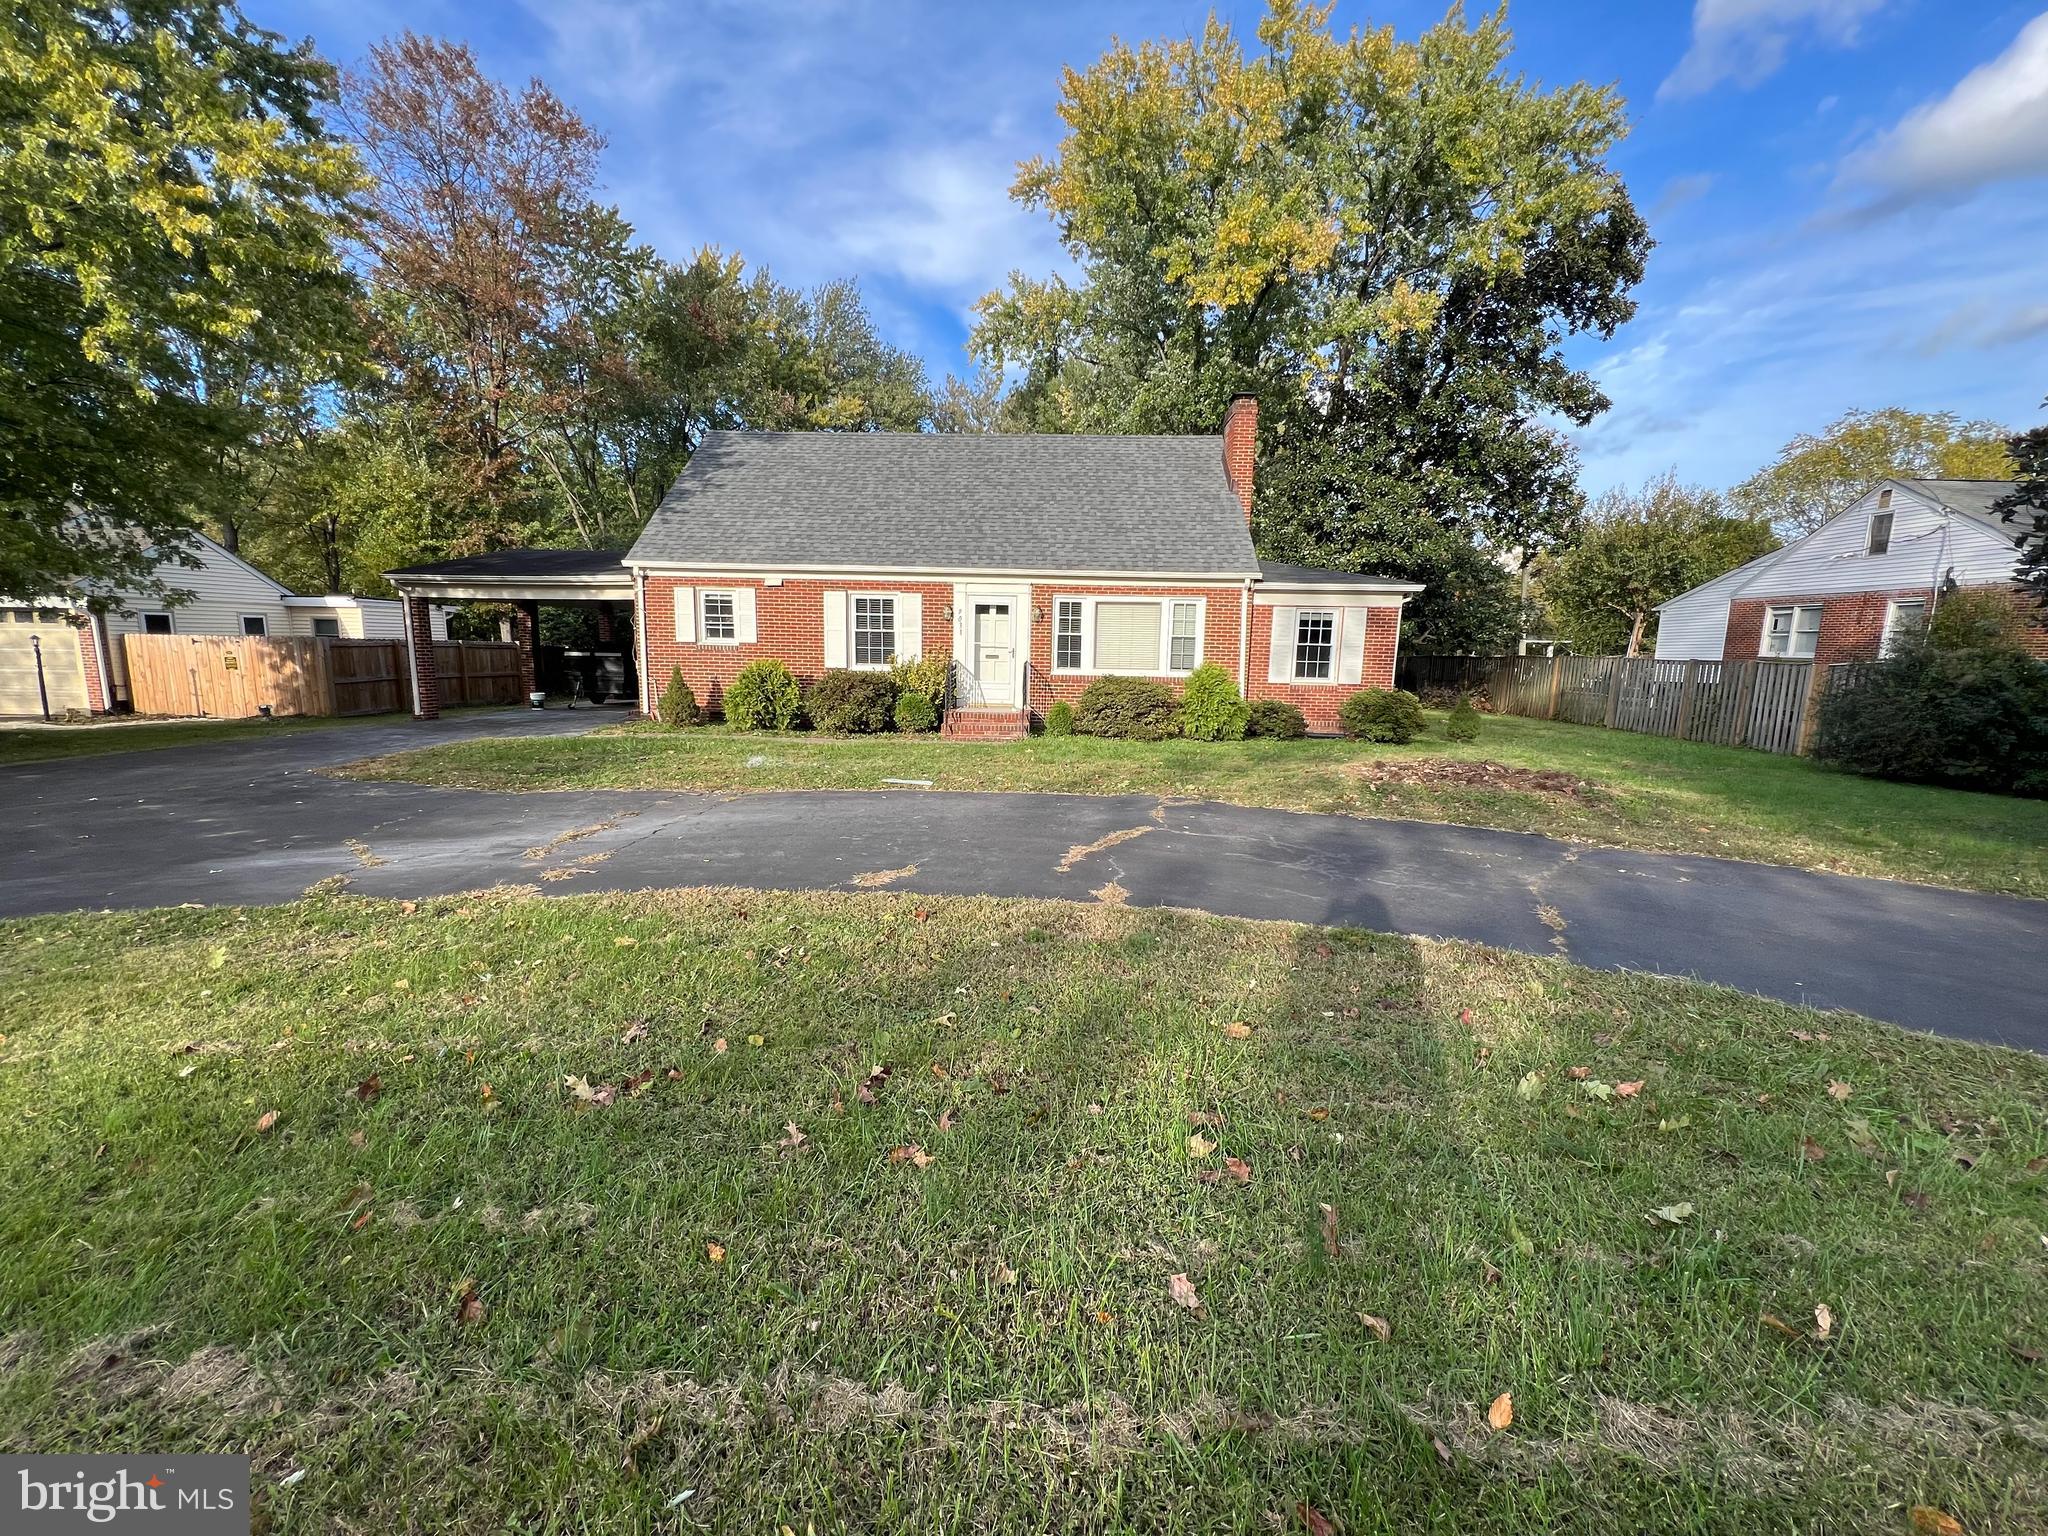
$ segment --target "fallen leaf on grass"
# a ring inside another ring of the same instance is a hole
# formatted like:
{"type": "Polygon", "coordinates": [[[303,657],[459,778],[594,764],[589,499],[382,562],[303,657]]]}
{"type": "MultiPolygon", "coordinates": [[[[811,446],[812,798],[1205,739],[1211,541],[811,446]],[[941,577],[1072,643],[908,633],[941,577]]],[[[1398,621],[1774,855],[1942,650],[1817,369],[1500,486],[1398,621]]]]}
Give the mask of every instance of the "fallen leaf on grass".
{"type": "Polygon", "coordinates": [[[948,1107],[940,1116],[937,1122],[937,1129],[943,1132],[950,1131],[958,1123],[959,1111],[957,1107],[948,1107]]]}
{"type": "Polygon", "coordinates": [[[649,1032],[649,1026],[646,1020],[637,1020],[629,1026],[620,1038],[620,1044],[633,1044],[646,1038],[649,1032]]]}
{"type": "Polygon", "coordinates": [[[1203,1305],[1186,1273],[1177,1273],[1169,1277],[1168,1290],[1171,1300],[1176,1304],[1191,1311],[1200,1312],[1203,1305]]]}
{"type": "Polygon", "coordinates": [[[721,1036],[713,1040],[712,1051],[717,1054],[725,1054],[729,1048],[727,1039],[721,1036]]]}
{"type": "Polygon", "coordinates": [[[352,1148],[360,1149],[366,1146],[367,1136],[361,1129],[351,1133],[347,1140],[352,1148]]]}
{"type": "Polygon", "coordinates": [[[759,1048],[765,1044],[765,1037],[758,1033],[748,1035],[748,1044],[752,1047],[759,1048]]]}
{"type": "Polygon", "coordinates": [[[1496,1432],[1504,1431],[1512,1425],[1514,1415],[1511,1392],[1503,1392],[1494,1399],[1488,1408],[1486,1417],[1490,1428],[1496,1432]]]}
{"type": "Polygon", "coordinates": [[[1227,1038],[1241,1040],[1249,1037],[1252,1032],[1251,1026],[1243,1021],[1230,1021],[1223,1026],[1223,1033],[1227,1038]]]}
{"type": "Polygon", "coordinates": [[[725,1262],[727,1251],[724,1245],[714,1242],[707,1242],[706,1246],[707,1260],[713,1264],[721,1264],[725,1262]]]}
{"type": "Polygon", "coordinates": [[[1341,1257],[1341,1248],[1338,1237],[1338,1211],[1331,1205],[1323,1202],[1319,1207],[1321,1218],[1320,1234],[1323,1248],[1327,1256],[1334,1259],[1341,1257]]]}
{"type": "Polygon", "coordinates": [[[1816,1338],[1826,1341],[1832,1334],[1834,1319],[1831,1309],[1824,1303],[1815,1306],[1814,1313],[1816,1338]]]}
{"type": "Polygon", "coordinates": [[[1786,1337],[1795,1340],[1803,1340],[1800,1332],[1775,1314],[1766,1311],[1759,1314],[1759,1322],[1786,1337]]]}
{"type": "Polygon", "coordinates": [[[775,1144],[778,1152],[784,1155],[789,1155],[801,1149],[809,1140],[794,1122],[785,1122],[785,1135],[775,1144]]]}
{"type": "Polygon", "coordinates": [[[355,1231],[361,1230],[371,1219],[373,1212],[373,1207],[365,1206],[360,1213],[350,1224],[349,1230],[355,1231]]]}
{"type": "Polygon", "coordinates": [[[456,1307],[454,1321],[460,1325],[471,1325],[481,1322],[486,1314],[474,1281],[467,1281],[460,1290],[456,1307]]]}
{"type": "Polygon", "coordinates": [[[1186,1147],[1189,1157],[1197,1159],[1206,1158],[1215,1150],[1216,1144],[1197,1132],[1189,1135],[1186,1140],[1186,1147]]]}
{"type": "Polygon", "coordinates": [[[1573,1066],[1568,1069],[1568,1076],[1574,1081],[1583,1081],[1590,1076],[1590,1066],[1573,1066]]]}
{"type": "Polygon", "coordinates": [[[1336,1528],[1331,1520],[1312,1505],[1303,1501],[1297,1503],[1296,1514],[1310,1536],[1334,1536],[1336,1528]]]}
{"type": "Polygon", "coordinates": [[[1688,1128],[1691,1124],[1689,1116],[1681,1115],[1659,1120],[1658,1129],[1660,1133],[1668,1133],[1688,1128]]]}
{"type": "Polygon", "coordinates": [[[1645,1085],[1644,1079],[1615,1084],[1614,1091],[1616,1096],[1622,1098],[1634,1098],[1640,1094],[1645,1085]]]}
{"type": "Polygon", "coordinates": [[[1018,1278],[1017,1272],[1004,1262],[998,1259],[995,1270],[995,1277],[998,1284],[1009,1286],[1016,1285],[1018,1278]]]}
{"type": "Polygon", "coordinates": [[[1830,1080],[1826,1090],[1827,1094],[1838,1102],[1846,1102],[1851,1095],[1853,1090],[1848,1083],[1840,1080],[1830,1080]]]}
{"type": "Polygon", "coordinates": [[[1914,1530],[1925,1536],[1963,1536],[1963,1527],[1954,1517],[1933,1506],[1917,1505],[1910,1509],[1910,1519],[1914,1530]]]}
{"type": "Polygon", "coordinates": [[[1801,1144],[1801,1157],[1803,1161],[1816,1162],[1824,1160],[1827,1155],[1826,1150],[1811,1137],[1803,1137],[1801,1144]]]}
{"type": "Polygon", "coordinates": [[[357,1084],[354,1092],[359,1101],[370,1102],[380,1096],[382,1091],[381,1076],[374,1073],[357,1084]]]}
{"type": "Polygon", "coordinates": [[[1519,1081],[1516,1091],[1519,1097],[1525,1100],[1533,1100],[1539,1096],[1542,1090],[1543,1080],[1541,1073],[1532,1070],[1519,1081]]]}
{"type": "Polygon", "coordinates": [[[489,1081],[481,1081],[479,1085],[480,1098],[486,1103],[493,1102],[496,1097],[493,1087],[489,1081]]]}
{"type": "Polygon", "coordinates": [[[1615,1095],[1615,1088],[1603,1081],[1597,1079],[1583,1082],[1581,1086],[1584,1093],[1590,1098],[1602,1101],[1611,1100],[1615,1095]]]}
{"type": "Polygon", "coordinates": [[[1390,1323],[1385,1319],[1366,1312],[1358,1312],[1358,1316],[1362,1324],[1366,1326],[1380,1342],[1390,1341],[1392,1331],[1390,1323]]]}
{"type": "Polygon", "coordinates": [[[1646,1214],[1646,1219],[1655,1225],[1678,1227],[1688,1220],[1696,1213],[1692,1202],[1680,1202],[1654,1209],[1646,1214]]]}
{"type": "Polygon", "coordinates": [[[271,1109],[260,1115],[256,1123],[255,1129],[260,1134],[269,1132],[279,1120],[280,1114],[279,1110],[271,1109]]]}
{"type": "Polygon", "coordinates": [[[616,947],[636,947],[639,941],[636,937],[622,935],[614,938],[613,942],[616,947]]]}
{"type": "Polygon", "coordinates": [[[913,1144],[892,1149],[889,1155],[889,1163],[894,1164],[908,1163],[920,1170],[928,1166],[934,1159],[920,1146],[913,1144]]]}
{"type": "Polygon", "coordinates": [[[893,1069],[884,1064],[876,1064],[856,1088],[856,1097],[859,1102],[866,1105],[875,1105],[880,1089],[885,1085],[893,1069]]]}
{"type": "Polygon", "coordinates": [[[1431,1446],[1442,1467],[1449,1469],[1453,1464],[1453,1458],[1452,1453],[1440,1437],[1432,1437],[1431,1446]]]}

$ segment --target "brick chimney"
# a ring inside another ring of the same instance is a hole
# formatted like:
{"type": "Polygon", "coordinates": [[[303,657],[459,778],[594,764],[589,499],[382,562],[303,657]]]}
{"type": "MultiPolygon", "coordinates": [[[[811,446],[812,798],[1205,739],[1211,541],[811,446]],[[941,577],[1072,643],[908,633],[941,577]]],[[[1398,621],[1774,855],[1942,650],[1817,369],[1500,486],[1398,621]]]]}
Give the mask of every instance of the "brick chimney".
{"type": "Polygon", "coordinates": [[[1223,429],[1223,460],[1227,482],[1242,504],[1248,526],[1251,520],[1253,506],[1258,413],[1258,400],[1251,394],[1239,394],[1232,397],[1226,412],[1223,429]]]}

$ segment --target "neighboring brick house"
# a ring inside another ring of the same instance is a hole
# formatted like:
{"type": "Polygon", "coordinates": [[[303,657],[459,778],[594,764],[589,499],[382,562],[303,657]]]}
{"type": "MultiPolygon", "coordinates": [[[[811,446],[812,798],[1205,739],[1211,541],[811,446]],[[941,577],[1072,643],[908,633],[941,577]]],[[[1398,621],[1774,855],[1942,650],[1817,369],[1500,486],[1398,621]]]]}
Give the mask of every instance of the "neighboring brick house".
{"type": "Polygon", "coordinates": [[[1882,481],[1811,533],[1659,606],[1658,659],[1748,660],[1759,657],[1811,658],[1819,665],[1881,657],[1899,626],[1923,618],[1948,586],[2003,589],[2027,608],[2031,648],[2048,659],[2048,634],[2038,610],[2014,584],[2017,555],[2013,528],[1991,510],[2011,482],[1893,479],[1882,481]]]}
{"type": "Polygon", "coordinates": [[[642,702],[650,711],[678,666],[699,700],[714,708],[739,669],[757,658],[779,658],[805,683],[832,668],[881,669],[898,660],[942,654],[952,659],[953,735],[1014,735],[1101,676],[1151,676],[1175,688],[1200,663],[1223,665],[1250,698],[1282,698],[1299,705],[1314,731],[1335,731],[1339,703],[1358,687],[1391,687],[1402,606],[1418,584],[1258,561],[1250,537],[1257,410],[1253,399],[1236,399],[1220,436],[1150,437],[709,432],[624,561],[636,585],[642,702]]]}

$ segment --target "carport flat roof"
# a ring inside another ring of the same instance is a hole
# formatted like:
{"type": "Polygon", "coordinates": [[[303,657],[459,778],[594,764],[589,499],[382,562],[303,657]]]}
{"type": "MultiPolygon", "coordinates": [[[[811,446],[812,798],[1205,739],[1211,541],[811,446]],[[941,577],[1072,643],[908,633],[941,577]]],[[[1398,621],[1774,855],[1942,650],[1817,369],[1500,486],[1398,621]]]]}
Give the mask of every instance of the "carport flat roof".
{"type": "Polygon", "coordinates": [[[635,585],[619,551],[571,549],[509,549],[396,569],[383,574],[404,593],[427,596],[570,600],[632,597],[635,585]]]}

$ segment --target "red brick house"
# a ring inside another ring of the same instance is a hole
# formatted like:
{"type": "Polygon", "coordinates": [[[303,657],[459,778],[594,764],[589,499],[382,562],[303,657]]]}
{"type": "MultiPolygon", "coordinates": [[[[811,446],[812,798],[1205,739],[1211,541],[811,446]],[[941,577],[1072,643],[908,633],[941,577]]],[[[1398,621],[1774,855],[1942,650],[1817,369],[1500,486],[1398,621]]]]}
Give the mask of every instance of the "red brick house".
{"type": "Polygon", "coordinates": [[[1200,663],[1228,669],[1248,696],[1295,702],[1316,731],[1334,731],[1340,701],[1361,686],[1391,687],[1402,606],[1419,585],[1258,560],[1248,531],[1255,477],[1256,402],[1239,397],[1220,436],[1144,437],[710,432],[623,561],[635,582],[642,703],[651,707],[678,666],[699,700],[711,704],[747,662],[772,656],[808,683],[830,668],[882,669],[899,660],[941,655],[952,658],[952,734],[1014,734],[1103,675],[1146,676],[1175,687],[1200,663]]]}
{"type": "MultiPolygon", "coordinates": [[[[1893,479],[1880,482],[1817,529],[1783,547],[1660,605],[1656,656],[1660,659],[1749,661],[1763,656],[1813,660],[1818,666],[1881,657],[1898,625],[1923,619],[1948,585],[2005,589],[2021,600],[2013,581],[2018,557],[2013,530],[1991,508],[2012,487],[2009,481],[1893,479]]],[[[2048,633],[2036,619],[2029,632],[2035,653],[2048,659],[2048,633]]]]}

